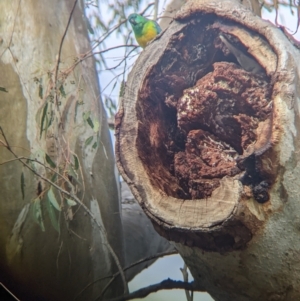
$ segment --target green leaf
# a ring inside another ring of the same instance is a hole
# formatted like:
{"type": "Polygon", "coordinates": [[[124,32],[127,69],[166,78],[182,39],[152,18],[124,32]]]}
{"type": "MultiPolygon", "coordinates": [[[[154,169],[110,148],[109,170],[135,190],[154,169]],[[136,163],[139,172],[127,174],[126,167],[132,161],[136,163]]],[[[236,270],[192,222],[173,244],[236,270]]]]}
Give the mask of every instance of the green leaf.
{"type": "Polygon", "coordinates": [[[77,170],[78,170],[79,166],[79,162],[78,159],[76,155],[73,155],[74,159],[74,169],[77,170]]]}
{"type": "Polygon", "coordinates": [[[86,22],[88,30],[90,33],[90,34],[94,34],[94,32],[93,28],[92,28],[90,23],[88,19],[86,17],[86,22]]]}
{"type": "Polygon", "coordinates": [[[71,207],[77,205],[77,204],[74,200],[67,198],[66,197],[66,201],[69,207],[71,207]]]}
{"type": "Polygon", "coordinates": [[[93,122],[89,116],[87,119],[87,121],[88,123],[93,130],[94,126],[93,122]]]}
{"type": "Polygon", "coordinates": [[[92,141],[93,140],[93,136],[91,136],[87,138],[85,142],[85,147],[89,145],[92,141]]]}
{"type": "Polygon", "coordinates": [[[39,95],[40,99],[43,99],[43,88],[42,84],[39,84],[39,95]]]}
{"type": "Polygon", "coordinates": [[[65,99],[66,95],[63,85],[60,85],[59,90],[63,98],[64,97],[65,99]]]}
{"type": "Polygon", "coordinates": [[[47,153],[45,153],[45,158],[47,163],[53,168],[57,167],[56,166],[56,164],[55,164],[47,153]]]}
{"type": "Polygon", "coordinates": [[[95,141],[92,147],[94,149],[96,149],[98,145],[97,142],[98,141],[95,141]]]}
{"type": "Polygon", "coordinates": [[[79,104],[80,105],[78,101],[77,100],[75,107],[74,121],[75,123],[76,121],[77,114],[78,108],[79,104]]]}
{"type": "Polygon", "coordinates": [[[7,88],[1,87],[0,87],[0,91],[2,91],[7,93],[9,92],[5,89],[7,88]]]}
{"type": "Polygon", "coordinates": [[[56,210],[61,211],[61,209],[58,203],[54,193],[53,190],[52,186],[48,191],[47,195],[49,202],[53,205],[56,210]]]}
{"type": "Polygon", "coordinates": [[[42,115],[41,123],[40,132],[40,138],[41,140],[43,129],[44,131],[44,125],[45,119],[47,112],[48,106],[48,102],[47,102],[44,107],[42,115]]]}
{"type": "Polygon", "coordinates": [[[60,233],[60,227],[56,213],[56,210],[55,212],[54,207],[48,198],[46,202],[46,206],[49,216],[51,223],[55,230],[59,233],[60,233]]]}
{"type": "Polygon", "coordinates": [[[93,128],[95,133],[97,133],[99,130],[100,125],[98,121],[95,121],[94,124],[94,128],[93,128]]]}
{"type": "Polygon", "coordinates": [[[78,180],[78,176],[76,172],[74,170],[71,164],[70,166],[69,164],[68,173],[79,185],[80,183],[78,180]]]}
{"type": "Polygon", "coordinates": [[[25,195],[25,180],[24,173],[22,170],[21,177],[21,186],[22,198],[24,201],[25,195]]]}
{"type": "Polygon", "coordinates": [[[84,112],[83,115],[83,120],[85,121],[90,117],[90,113],[91,113],[89,110],[88,112],[84,112]]]}
{"type": "Polygon", "coordinates": [[[42,231],[45,232],[45,228],[43,219],[42,215],[42,211],[41,207],[40,200],[41,199],[37,198],[33,201],[31,208],[33,220],[38,224],[40,225],[42,231]]]}
{"type": "Polygon", "coordinates": [[[55,183],[57,179],[57,173],[54,173],[52,177],[51,178],[51,182],[55,183]]]}

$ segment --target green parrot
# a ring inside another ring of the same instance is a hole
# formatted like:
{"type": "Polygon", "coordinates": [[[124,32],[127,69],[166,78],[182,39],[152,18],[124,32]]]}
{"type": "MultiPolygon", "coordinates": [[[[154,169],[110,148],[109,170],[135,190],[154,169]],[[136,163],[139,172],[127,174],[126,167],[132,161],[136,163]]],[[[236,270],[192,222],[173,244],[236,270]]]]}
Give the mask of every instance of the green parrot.
{"type": "Polygon", "coordinates": [[[150,20],[138,14],[133,14],[129,15],[128,19],[132,27],[137,41],[139,45],[143,48],[145,48],[148,42],[152,40],[162,31],[160,27],[157,23],[156,21],[150,20]]]}

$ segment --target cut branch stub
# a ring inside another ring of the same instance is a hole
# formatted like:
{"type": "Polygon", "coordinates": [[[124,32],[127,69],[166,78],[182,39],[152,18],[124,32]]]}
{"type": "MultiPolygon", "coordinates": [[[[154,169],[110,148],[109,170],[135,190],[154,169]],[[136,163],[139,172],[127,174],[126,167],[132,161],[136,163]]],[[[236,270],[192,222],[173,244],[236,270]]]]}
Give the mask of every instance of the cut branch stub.
{"type": "Polygon", "coordinates": [[[209,250],[226,250],[242,248],[251,238],[262,222],[255,213],[247,208],[247,202],[254,202],[268,206],[269,192],[274,182],[276,171],[273,167],[274,151],[272,147],[278,139],[279,131],[273,111],[274,76],[277,65],[277,57],[263,36],[242,25],[211,13],[193,14],[182,20],[173,22],[169,28],[143,51],[129,76],[124,96],[116,120],[116,151],[118,166],[123,177],[128,183],[137,199],[157,227],[158,231],[169,239],[189,245],[194,245],[209,250]]]}

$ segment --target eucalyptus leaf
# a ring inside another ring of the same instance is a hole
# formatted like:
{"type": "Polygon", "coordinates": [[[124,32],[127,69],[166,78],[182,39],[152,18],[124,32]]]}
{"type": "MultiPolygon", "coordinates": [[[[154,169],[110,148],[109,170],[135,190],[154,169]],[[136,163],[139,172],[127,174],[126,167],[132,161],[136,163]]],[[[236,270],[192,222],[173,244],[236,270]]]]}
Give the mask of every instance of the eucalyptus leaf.
{"type": "Polygon", "coordinates": [[[48,102],[47,102],[44,107],[43,110],[41,121],[40,132],[40,138],[41,140],[43,129],[44,131],[44,125],[45,119],[47,112],[48,106],[48,102]]]}
{"type": "Polygon", "coordinates": [[[94,32],[93,28],[92,28],[90,23],[88,19],[86,18],[87,27],[89,32],[91,33],[89,34],[94,34],[94,32]]]}
{"type": "Polygon", "coordinates": [[[69,207],[71,207],[77,205],[77,204],[74,200],[67,198],[66,197],[66,201],[69,207]]]}
{"type": "Polygon", "coordinates": [[[54,173],[52,177],[51,178],[51,182],[55,183],[56,182],[58,177],[57,174],[58,173],[54,173]]]}
{"type": "Polygon", "coordinates": [[[0,91],[8,93],[9,92],[5,89],[7,88],[2,87],[0,87],[0,91]]]}
{"type": "Polygon", "coordinates": [[[77,156],[76,155],[72,155],[74,156],[74,169],[77,170],[78,170],[79,166],[79,161],[77,156]]]}
{"type": "Polygon", "coordinates": [[[90,117],[90,113],[91,113],[89,110],[88,112],[84,112],[83,115],[83,120],[85,121],[90,117]]]}
{"type": "Polygon", "coordinates": [[[53,191],[53,187],[51,187],[48,191],[47,195],[48,199],[53,206],[56,210],[61,211],[61,209],[58,203],[54,193],[53,191]]]}
{"type": "Polygon", "coordinates": [[[87,121],[91,128],[94,129],[94,125],[92,120],[89,116],[86,121],[87,121]]]}
{"type": "Polygon", "coordinates": [[[40,99],[43,99],[43,88],[42,84],[39,84],[39,92],[38,92],[40,99]]]}
{"type": "Polygon", "coordinates": [[[38,199],[37,197],[33,202],[31,208],[33,220],[40,226],[42,231],[45,232],[45,228],[43,219],[41,206],[39,197],[38,199]]]}
{"type": "Polygon", "coordinates": [[[85,142],[85,146],[87,146],[92,142],[93,138],[93,136],[91,136],[87,138],[85,142]]]}
{"type": "Polygon", "coordinates": [[[22,170],[21,177],[21,186],[22,198],[24,201],[25,195],[25,180],[24,173],[22,170]]]}
{"type": "Polygon", "coordinates": [[[97,141],[96,140],[92,146],[93,149],[96,149],[98,145],[97,141]]]}
{"type": "Polygon", "coordinates": [[[69,165],[68,172],[69,176],[71,176],[79,185],[80,183],[78,180],[78,175],[73,168],[72,165],[69,165]]]}
{"type": "Polygon", "coordinates": [[[54,209],[54,207],[50,201],[48,197],[46,201],[46,206],[49,216],[51,223],[55,230],[60,233],[60,227],[59,222],[57,217],[56,212],[54,209]]]}
{"type": "Polygon", "coordinates": [[[100,123],[98,121],[94,121],[94,128],[93,128],[95,133],[97,133],[99,131],[100,123]]]}
{"type": "Polygon", "coordinates": [[[57,167],[56,166],[56,164],[55,164],[47,153],[45,153],[45,158],[47,163],[53,168],[57,167]]]}
{"type": "Polygon", "coordinates": [[[67,97],[66,96],[65,89],[64,91],[64,86],[62,85],[60,85],[59,90],[63,98],[67,97]]]}

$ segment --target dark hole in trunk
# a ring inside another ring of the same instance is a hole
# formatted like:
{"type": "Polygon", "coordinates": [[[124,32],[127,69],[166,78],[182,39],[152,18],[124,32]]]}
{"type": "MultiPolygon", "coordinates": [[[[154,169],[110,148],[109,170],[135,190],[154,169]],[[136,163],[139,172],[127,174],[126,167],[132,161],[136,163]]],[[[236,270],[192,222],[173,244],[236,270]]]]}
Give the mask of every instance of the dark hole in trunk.
{"type": "MultiPolygon", "coordinates": [[[[202,17],[199,21],[191,21],[181,32],[174,35],[160,60],[150,71],[144,81],[140,91],[137,106],[139,124],[137,144],[138,152],[151,179],[153,184],[167,194],[177,198],[189,199],[208,198],[220,184],[220,180],[226,176],[244,178],[248,168],[252,169],[256,166],[237,163],[239,158],[253,153],[254,146],[258,140],[260,124],[271,118],[272,110],[271,96],[272,86],[266,74],[256,74],[245,71],[238,63],[236,59],[218,37],[222,33],[219,28],[214,28],[215,17],[202,17]]],[[[244,184],[255,187],[262,181],[262,177],[256,169],[259,181],[254,177],[246,176],[247,180],[244,184]]],[[[227,34],[226,38],[237,48],[247,54],[247,50],[232,37],[227,34]]],[[[256,187],[256,195],[265,200],[263,187],[256,187]]]]}

